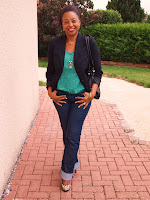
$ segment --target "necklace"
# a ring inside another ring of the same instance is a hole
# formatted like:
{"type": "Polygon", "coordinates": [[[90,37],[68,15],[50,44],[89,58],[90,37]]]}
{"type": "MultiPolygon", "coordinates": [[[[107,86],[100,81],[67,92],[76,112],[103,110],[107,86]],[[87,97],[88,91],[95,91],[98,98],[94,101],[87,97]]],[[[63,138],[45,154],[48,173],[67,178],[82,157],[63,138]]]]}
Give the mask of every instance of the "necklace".
{"type": "Polygon", "coordinates": [[[67,42],[68,45],[72,45],[76,43],[74,42],[67,42]]]}
{"type": "Polygon", "coordinates": [[[70,52],[69,55],[69,60],[68,64],[69,68],[72,68],[73,64],[73,55],[71,60],[70,58],[70,52]]]}

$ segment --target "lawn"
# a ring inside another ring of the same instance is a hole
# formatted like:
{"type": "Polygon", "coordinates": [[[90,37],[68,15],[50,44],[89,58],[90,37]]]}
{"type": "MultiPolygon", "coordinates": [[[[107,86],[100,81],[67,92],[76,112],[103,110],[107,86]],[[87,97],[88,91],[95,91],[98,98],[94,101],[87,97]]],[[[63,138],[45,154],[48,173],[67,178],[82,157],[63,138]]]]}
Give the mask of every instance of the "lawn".
{"type": "Polygon", "coordinates": [[[40,60],[38,62],[39,67],[47,67],[48,63],[48,61],[44,61],[40,60]]]}
{"type": "Polygon", "coordinates": [[[138,85],[140,85],[146,88],[150,88],[150,69],[145,68],[131,67],[125,67],[109,66],[103,65],[102,68],[104,75],[107,75],[109,77],[114,77],[122,79],[129,81],[127,82],[136,83],[138,85]]]}
{"type": "Polygon", "coordinates": [[[42,81],[39,81],[39,86],[46,86],[46,83],[42,81]]]}
{"type": "MultiPolygon", "coordinates": [[[[150,88],[150,69],[145,68],[131,67],[120,67],[114,66],[102,65],[102,69],[103,73],[109,77],[113,77],[123,79],[128,81],[132,83],[137,83],[135,84],[140,85],[146,88],[150,88]]],[[[39,67],[47,67],[47,61],[39,61],[39,67]]],[[[40,84],[42,84],[41,82],[40,84]]]]}

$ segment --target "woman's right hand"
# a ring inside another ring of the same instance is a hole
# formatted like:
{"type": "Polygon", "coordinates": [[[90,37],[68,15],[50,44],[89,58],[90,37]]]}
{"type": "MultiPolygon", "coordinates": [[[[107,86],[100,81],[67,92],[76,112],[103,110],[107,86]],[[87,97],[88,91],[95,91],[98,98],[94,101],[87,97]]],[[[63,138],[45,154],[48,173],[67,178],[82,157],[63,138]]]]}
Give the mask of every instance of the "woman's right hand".
{"type": "Polygon", "coordinates": [[[57,91],[56,90],[52,92],[51,90],[48,90],[48,94],[49,96],[57,105],[62,106],[63,103],[65,103],[67,102],[62,100],[67,99],[66,95],[63,95],[57,96],[57,91]]]}

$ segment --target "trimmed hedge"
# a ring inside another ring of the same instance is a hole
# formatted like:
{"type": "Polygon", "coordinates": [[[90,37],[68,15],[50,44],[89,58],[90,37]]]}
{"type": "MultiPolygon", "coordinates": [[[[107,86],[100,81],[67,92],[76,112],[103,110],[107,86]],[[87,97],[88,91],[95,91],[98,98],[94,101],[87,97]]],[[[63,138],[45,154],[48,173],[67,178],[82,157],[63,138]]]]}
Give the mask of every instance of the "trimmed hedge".
{"type": "Polygon", "coordinates": [[[150,24],[144,23],[123,23],[125,24],[119,23],[121,24],[100,24],[88,26],[86,29],[81,29],[80,32],[81,34],[86,35],[88,34],[95,38],[97,44],[100,50],[101,55],[101,59],[107,61],[123,62],[142,63],[150,63],[150,43],[149,45],[150,37],[150,24]]]}

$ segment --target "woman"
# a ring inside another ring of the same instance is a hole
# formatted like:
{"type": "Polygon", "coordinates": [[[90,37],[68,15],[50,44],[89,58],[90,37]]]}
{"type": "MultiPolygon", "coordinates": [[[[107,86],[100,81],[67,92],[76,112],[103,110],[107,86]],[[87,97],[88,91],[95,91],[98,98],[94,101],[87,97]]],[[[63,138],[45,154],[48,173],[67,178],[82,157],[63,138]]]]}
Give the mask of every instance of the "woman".
{"type": "Polygon", "coordinates": [[[59,116],[63,132],[64,152],[63,156],[62,165],[59,173],[62,179],[62,187],[63,191],[68,191],[71,186],[71,181],[73,177],[74,171],[79,168],[79,162],[77,156],[78,148],[79,150],[80,137],[83,123],[91,105],[91,102],[95,95],[98,87],[100,83],[102,75],[101,66],[100,56],[98,48],[93,38],[90,36],[90,46],[95,69],[95,76],[93,84],[91,90],[89,85],[87,73],[88,65],[88,54],[84,36],[80,35],[78,32],[80,28],[81,22],[81,16],[78,10],[73,6],[67,6],[62,9],[60,16],[60,24],[64,31],[66,35],[54,39],[50,41],[49,49],[48,54],[48,66],[46,74],[47,82],[48,95],[53,101],[59,116]]]}

